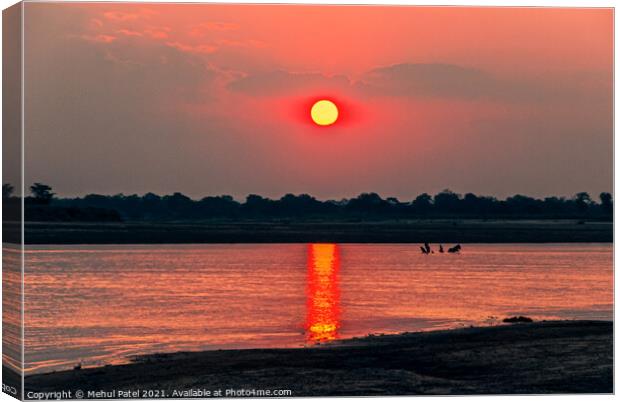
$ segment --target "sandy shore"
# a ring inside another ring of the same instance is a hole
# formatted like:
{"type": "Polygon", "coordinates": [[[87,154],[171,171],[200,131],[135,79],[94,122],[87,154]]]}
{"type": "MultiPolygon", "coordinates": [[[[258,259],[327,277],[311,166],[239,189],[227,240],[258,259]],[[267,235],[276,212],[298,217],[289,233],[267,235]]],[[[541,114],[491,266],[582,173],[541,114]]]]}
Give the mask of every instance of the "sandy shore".
{"type": "Polygon", "coordinates": [[[269,389],[292,390],[292,396],[328,395],[464,394],[487,393],[613,393],[613,323],[600,321],[551,321],[546,322],[383,336],[369,336],[308,348],[233,350],[192,352],[145,356],[131,364],[26,376],[25,392],[72,390],[117,392],[121,390],[158,390],[166,397],[193,396],[179,392],[198,391],[269,389]]]}

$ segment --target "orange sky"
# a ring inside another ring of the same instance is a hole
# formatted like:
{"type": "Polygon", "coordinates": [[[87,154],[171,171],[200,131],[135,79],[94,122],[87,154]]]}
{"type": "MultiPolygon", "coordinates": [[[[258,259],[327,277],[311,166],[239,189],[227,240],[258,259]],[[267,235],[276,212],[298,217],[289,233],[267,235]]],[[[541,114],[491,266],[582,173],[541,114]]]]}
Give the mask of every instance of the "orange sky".
{"type": "Polygon", "coordinates": [[[135,4],[26,4],[26,13],[26,181],[48,182],[62,195],[105,193],[181,192],[197,197],[209,194],[231,194],[239,199],[252,192],[276,198],[288,192],[306,192],[322,198],[342,198],[370,190],[407,200],[422,192],[434,193],[444,189],[501,196],[519,193],[540,196],[612,190],[612,9],[590,9],[259,5],[135,4]],[[314,127],[307,118],[309,100],[328,96],[342,107],[342,120],[327,128],[314,127]]]}

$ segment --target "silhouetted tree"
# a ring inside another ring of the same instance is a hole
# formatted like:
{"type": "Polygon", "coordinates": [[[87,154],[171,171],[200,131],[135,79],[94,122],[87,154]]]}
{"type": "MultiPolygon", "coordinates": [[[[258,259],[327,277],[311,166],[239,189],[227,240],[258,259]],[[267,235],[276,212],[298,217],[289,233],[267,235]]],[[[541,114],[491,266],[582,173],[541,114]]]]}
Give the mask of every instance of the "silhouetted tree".
{"type": "MultiPolygon", "coordinates": [[[[467,218],[566,219],[583,218],[609,220],[612,216],[612,201],[610,193],[601,193],[599,203],[591,200],[587,193],[581,193],[570,199],[549,196],[543,200],[521,195],[515,195],[504,200],[468,193],[463,197],[447,189],[432,197],[425,193],[418,196],[411,203],[403,203],[394,197],[383,199],[378,193],[364,193],[352,199],[321,201],[308,194],[286,194],[277,201],[254,194],[248,195],[244,203],[236,201],[229,195],[205,197],[197,201],[180,193],[162,196],[150,192],[143,196],[118,194],[113,196],[90,194],[82,198],[53,198],[50,205],[42,207],[39,199],[28,196],[26,204],[39,205],[40,209],[35,215],[31,207],[31,215],[58,219],[65,216],[69,219],[98,219],[107,216],[111,220],[113,215],[103,211],[116,211],[122,220],[188,220],[211,219],[286,219],[290,218],[314,220],[351,219],[397,219],[414,217],[423,218],[467,218]],[[53,213],[42,210],[51,207],[66,208],[53,213]],[[90,212],[79,210],[91,208],[90,212]]],[[[49,187],[36,182],[36,194],[49,201],[53,195],[49,187]]]]}
{"type": "Polygon", "coordinates": [[[605,212],[609,214],[613,212],[613,206],[612,195],[607,192],[603,192],[599,194],[599,198],[601,202],[601,206],[604,211],[605,212]]]}
{"type": "Polygon", "coordinates": [[[3,199],[7,199],[11,197],[14,191],[14,187],[11,184],[7,183],[2,185],[2,195],[3,199]]]}
{"type": "Polygon", "coordinates": [[[494,197],[482,196],[478,196],[472,193],[466,193],[461,202],[463,210],[469,214],[478,214],[485,215],[491,214],[495,212],[498,206],[498,202],[494,197]]]}
{"type": "Polygon", "coordinates": [[[509,212],[513,214],[533,214],[537,213],[541,211],[540,201],[531,197],[526,196],[518,194],[511,197],[506,198],[506,205],[509,212]]]}
{"type": "Polygon", "coordinates": [[[356,198],[351,199],[346,206],[346,209],[357,214],[361,214],[365,215],[372,214],[380,214],[385,213],[389,203],[381,198],[377,193],[362,193],[356,198]]]}
{"type": "Polygon", "coordinates": [[[439,193],[434,196],[434,205],[437,210],[443,212],[456,212],[459,208],[460,198],[459,194],[455,193],[448,189],[446,189],[439,193]]]}
{"type": "Polygon", "coordinates": [[[179,219],[183,218],[192,217],[191,211],[194,206],[194,202],[190,198],[180,192],[176,192],[171,195],[167,195],[162,198],[162,202],[165,207],[169,210],[171,216],[170,217],[174,219],[179,219]]]}
{"type": "Polygon", "coordinates": [[[426,213],[431,209],[432,205],[432,198],[428,193],[423,193],[418,195],[411,204],[415,213],[426,213]]]}
{"type": "Polygon", "coordinates": [[[34,183],[30,188],[32,194],[36,203],[45,204],[49,204],[53,198],[54,194],[51,187],[47,185],[40,183],[34,183]]]}
{"type": "Polygon", "coordinates": [[[571,207],[570,203],[563,197],[546,197],[543,201],[544,210],[549,216],[554,217],[560,217],[570,212],[571,207]]]}
{"type": "Polygon", "coordinates": [[[395,206],[393,205],[398,205],[400,204],[399,200],[395,197],[390,197],[386,198],[386,200],[390,205],[395,206]]]}
{"type": "Polygon", "coordinates": [[[591,203],[591,199],[588,193],[586,192],[581,192],[576,194],[574,198],[575,200],[575,204],[577,208],[581,213],[585,212],[588,208],[590,203],[591,203]]]}
{"type": "Polygon", "coordinates": [[[318,201],[313,197],[307,194],[302,194],[297,196],[292,194],[287,194],[279,200],[278,205],[282,215],[295,215],[312,214],[320,211],[322,203],[318,201]]]}
{"type": "Polygon", "coordinates": [[[251,216],[261,216],[269,214],[271,212],[271,208],[273,201],[255,194],[251,194],[246,197],[246,201],[243,206],[243,210],[251,216]]]}
{"type": "Polygon", "coordinates": [[[106,206],[107,203],[108,205],[109,199],[110,197],[102,195],[96,194],[89,194],[84,197],[84,201],[87,206],[94,207],[106,206]]]}
{"type": "Polygon", "coordinates": [[[146,217],[157,218],[162,212],[162,205],[160,196],[151,192],[145,194],[142,198],[141,202],[143,211],[143,216],[146,217]]]}
{"type": "Polygon", "coordinates": [[[239,203],[234,200],[232,196],[228,195],[223,195],[212,197],[214,196],[205,197],[198,202],[198,209],[202,217],[207,217],[211,218],[216,217],[222,217],[229,218],[237,216],[239,207],[239,203]]]}

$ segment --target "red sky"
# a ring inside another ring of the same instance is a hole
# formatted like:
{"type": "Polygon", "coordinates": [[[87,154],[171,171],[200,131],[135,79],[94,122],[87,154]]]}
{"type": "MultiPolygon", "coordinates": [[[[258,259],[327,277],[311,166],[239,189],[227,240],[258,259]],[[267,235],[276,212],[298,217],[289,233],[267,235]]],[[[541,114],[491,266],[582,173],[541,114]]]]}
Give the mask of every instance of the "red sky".
{"type": "Polygon", "coordinates": [[[181,192],[196,197],[211,194],[230,194],[240,199],[251,192],[276,198],[286,193],[309,193],[323,199],[348,197],[370,191],[407,200],[422,192],[435,193],[444,189],[505,197],[517,193],[539,196],[566,195],[585,190],[595,194],[612,189],[612,45],[613,11],[608,9],[324,6],[277,5],[113,4],[26,3],[26,180],[50,183],[59,194],[181,192]],[[325,96],[337,102],[343,117],[334,125],[323,129],[309,123],[309,101],[325,96]]]}

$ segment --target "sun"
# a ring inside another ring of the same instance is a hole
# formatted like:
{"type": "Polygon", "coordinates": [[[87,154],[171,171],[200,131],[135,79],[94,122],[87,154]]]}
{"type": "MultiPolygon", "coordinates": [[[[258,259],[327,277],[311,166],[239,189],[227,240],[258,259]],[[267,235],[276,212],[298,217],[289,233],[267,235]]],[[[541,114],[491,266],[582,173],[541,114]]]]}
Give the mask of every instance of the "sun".
{"type": "Polygon", "coordinates": [[[323,99],[315,102],[310,111],[311,117],[314,123],[320,126],[328,126],[333,124],[337,121],[339,113],[338,108],[332,101],[323,99]]]}

